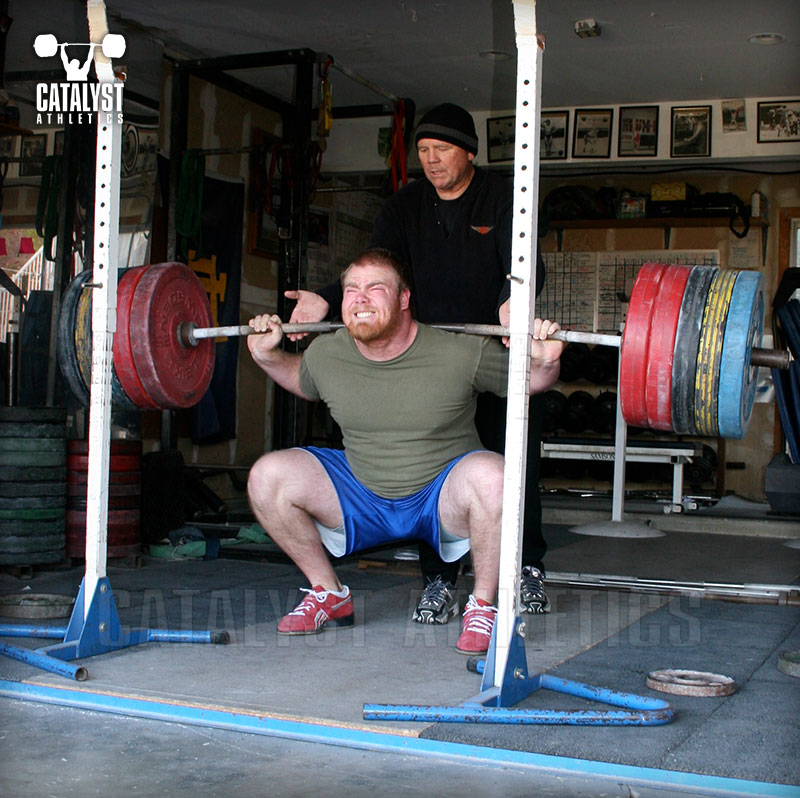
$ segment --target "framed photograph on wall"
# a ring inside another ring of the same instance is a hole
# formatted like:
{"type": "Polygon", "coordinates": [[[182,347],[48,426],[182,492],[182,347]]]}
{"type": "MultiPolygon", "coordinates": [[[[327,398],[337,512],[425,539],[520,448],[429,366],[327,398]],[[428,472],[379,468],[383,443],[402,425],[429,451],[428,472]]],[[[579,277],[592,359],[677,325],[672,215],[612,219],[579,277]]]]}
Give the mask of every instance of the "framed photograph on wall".
{"type": "Polygon", "coordinates": [[[758,124],[757,129],[757,142],[762,143],[776,143],[800,141],[800,99],[782,101],[758,102],[757,107],[758,124]]]}
{"type": "Polygon", "coordinates": [[[610,158],[613,109],[576,109],[575,113],[573,139],[573,158],[610,158]]]}
{"type": "Polygon", "coordinates": [[[554,112],[542,112],[540,126],[540,160],[562,160],[567,158],[569,136],[568,138],[569,111],[556,111],[554,112]]]}
{"type": "Polygon", "coordinates": [[[671,114],[670,156],[675,158],[686,157],[709,157],[711,153],[711,106],[678,107],[672,107],[671,114]]]}
{"type": "Polygon", "coordinates": [[[626,106],[620,108],[618,138],[618,157],[655,157],[657,153],[659,106],[626,106]]]}
{"type": "Polygon", "coordinates": [[[43,171],[43,162],[46,152],[47,134],[35,134],[21,137],[21,161],[19,167],[19,173],[20,177],[42,176],[43,171]]]}
{"type": "Polygon", "coordinates": [[[487,118],[487,153],[489,162],[505,161],[514,159],[515,134],[515,116],[487,118]]]}

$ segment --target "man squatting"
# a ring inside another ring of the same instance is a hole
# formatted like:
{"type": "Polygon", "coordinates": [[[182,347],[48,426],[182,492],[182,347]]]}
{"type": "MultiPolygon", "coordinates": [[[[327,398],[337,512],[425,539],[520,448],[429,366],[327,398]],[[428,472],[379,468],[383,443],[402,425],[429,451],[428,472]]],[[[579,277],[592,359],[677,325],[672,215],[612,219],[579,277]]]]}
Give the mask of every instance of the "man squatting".
{"type": "MultiPolygon", "coordinates": [[[[246,339],[254,360],[276,384],[306,400],[323,400],[342,430],[344,450],[304,447],[266,453],[251,469],[247,490],[254,514],[270,536],[296,564],[312,586],[303,601],[277,624],[280,634],[315,634],[327,626],[351,626],[354,620],[350,588],[341,584],[326,553],[338,557],[381,544],[417,539],[427,542],[449,563],[471,550],[475,584],[465,608],[457,650],[467,655],[487,651],[496,614],[504,458],[481,448],[474,422],[476,397],[485,390],[504,397],[507,389],[508,351],[495,339],[450,333],[419,323],[412,317],[409,282],[404,265],[386,249],[371,249],[356,258],[342,274],[342,318],[346,328],[314,340],[303,354],[282,351],[280,319],[275,315],[262,314],[249,321],[256,333],[246,339]]],[[[558,379],[563,343],[547,338],[560,327],[553,321],[536,319],[532,328],[530,394],[547,390],[558,379]]]]}

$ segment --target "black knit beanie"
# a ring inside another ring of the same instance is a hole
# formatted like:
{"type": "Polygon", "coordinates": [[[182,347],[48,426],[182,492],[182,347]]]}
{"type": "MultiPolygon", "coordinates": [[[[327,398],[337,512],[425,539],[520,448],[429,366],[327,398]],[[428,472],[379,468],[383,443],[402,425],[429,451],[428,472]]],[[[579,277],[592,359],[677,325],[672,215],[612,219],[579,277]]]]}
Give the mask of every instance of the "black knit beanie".
{"type": "Polygon", "coordinates": [[[478,150],[478,140],[473,119],[469,112],[454,104],[446,103],[435,107],[422,116],[416,131],[415,143],[424,138],[436,139],[454,144],[475,155],[478,150]]]}

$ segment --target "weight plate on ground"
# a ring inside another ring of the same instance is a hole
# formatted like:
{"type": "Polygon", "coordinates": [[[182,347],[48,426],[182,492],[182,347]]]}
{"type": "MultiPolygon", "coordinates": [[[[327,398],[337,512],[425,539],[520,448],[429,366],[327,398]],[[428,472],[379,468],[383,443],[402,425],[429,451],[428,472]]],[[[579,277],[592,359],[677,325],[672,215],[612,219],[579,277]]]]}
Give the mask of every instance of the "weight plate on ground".
{"type": "Polygon", "coordinates": [[[696,434],[707,436],[716,436],[718,432],[717,412],[719,381],[719,369],[730,300],[738,272],[731,270],[719,270],[715,275],[710,286],[703,315],[702,329],[699,344],[695,376],[694,418],[696,434]]]}
{"type": "MultiPolygon", "coordinates": [[[[140,471],[141,467],[141,458],[134,455],[118,455],[109,459],[109,471],[140,471]]],[[[89,455],[67,454],[67,465],[70,470],[75,471],[88,471],[89,455]]]]}
{"type": "Polygon", "coordinates": [[[63,482],[66,478],[67,468],[62,466],[48,467],[43,467],[34,466],[30,467],[14,466],[5,466],[0,464],[0,482],[8,481],[11,482],[33,482],[58,481],[63,482]]]}
{"type": "Polygon", "coordinates": [[[672,694],[702,697],[709,697],[726,696],[734,693],[736,689],[735,681],[731,678],[720,674],[688,670],[676,670],[675,669],[654,671],[648,674],[646,681],[647,686],[652,689],[672,694]]]}
{"type": "Polygon", "coordinates": [[[18,618],[58,618],[69,617],[75,602],[75,598],[68,596],[53,594],[16,593],[0,596],[0,616],[18,618]]]}
{"type": "Polygon", "coordinates": [[[130,308],[130,330],[134,364],[142,384],[150,397],[162,408],[184,408],[193,406],[201,399],[210,385],[214,367],[214,342],[204,338],[195,346],[183,347],[178,338],[177,331],[180,324],[193,321],[199,327],[210,327],[213,322],[209,301],[201,282],[190,268],[181,263],[165,263],[150,266],[138,282],[130,308]]]}
{"type": "MultiPolygon", "coordinates": [[[[5,424],[11,424],[18,425],[30,423],[34,424],[57,425],[65,429],[66,419],[66,409],[57,407],[0,407],[0,437],[4,434],[2,430],[5,424]]],[[[18,431],[13,434],[23,437],[23,433],[18,431]]]]}
{"type": "Polygon", "coordinates": [[[63,556],[65,544],[65,534],[50,534],[34,537],[0,536],[0,564],[5,562],[1,555],[10,554],[23,554],[38,553],[55,550],[60,550],[63,556]]]}
{"type": "Polygon", "coordinates": [[[648,426],[653,429],[672,431],[671,393],[672,377],[672,367],[677,326],[684,292],[691,268],[684,266],[671,265],[667,269],[662,278],[652,320],[646,368],[646,409],[648,426]]]}
{"type": "Polygon", "coordinates": [[[66,490],[64,490],[61,495],[51,496],[35,495],[16,497],[5,497],[0,494],[0,511],[38,509],[64,508],[66,505],[66,490]]]}
{"type": "Polygon", "coordinates": [[[80,369],[75,344],[75,332],[77,305],[83,290],[84,283],[88,281],[92,273],[88,269],[72,279],[65,290],[62,297],[57,329],[57,361],[63,377],[70,391],[81,406],[88,407],[90,400],[88,383],[84,382],[80,369]]]}
{"type": "Polygon", "coordinates": [[[0,453],[9,452],[33,452],[46,453],[61,452],[65,451],[66,447],[64,438],[55,438],[51,437],[43,438],[17,437],[0,437],[0,453]]]}
{"type": "Polygon", "coordinates": [[[750,365],[750,358],[753,347],[760,346],[763,327],[764,310],[762,289],[764,280],[760,273],[753,271],[741,271],[737,276],[730,303],[720,362],[717,417],[720,437],[741,439],[745,436],[751,415],[756,391],[757,368],[750,365]]]}
{"type": "Polygon", "coordinates": [[[66,437],[66,426],[64,420],[59,423],[37,423],[27,422],[15,423],[7,422],[3,423],[0,419],[0,439],[8,437],[17,438],[50,438],[54,439],[66,437]]]}
{"type": "MultiPolygon", "coordinates": [[[[112,459],[117,454],[141,454],[142,450],[142,441],[133,439],[126,439],[114,438],[110,440],[110,455],[112,459]]],[[[67,449],[68,453],[81,454],[88,454],[89,446],[88,441],[80,439],[69,439],[67,442],[67,449]]]]}
{"type": "Polygon", "coordinates": [[[23,549],[17,552],[4,552],[0,551],[0,565],[22,565],[26,566],[33,565],[58,563],[64,561],[66,557],[65,547],[63,544],[60,546],[55,546],[48,550],[32,553],[28,550],[23,549]]]}
{"type": "Polygon", "coordinates": [[[58,517],[47,520],[32,520],[28,521],[14,520],[0,520],[0,540],[9,536],[32,538],[64,532],[66,521],[65,511],[61,510],[58,517]]]}
{"type": "Polygon", "coordinates": [[[620,380],[619,399],[623,416],[629,425],[641,427],[647,426],[646,397],[646,369],[654,308],[663,275],[668,268],[665,264],[645,263],[639,270],[632,290],[622,338],[620,358],[620,380]]]}
{"type": "Polygon", "coordinates": [[[673,431],[682,434],[694,434],[694,382],[698,350],[703,314],[709,287],[716,271],[716,267],[694,266],[688,278],[681,306],[676,335],[672,372],[671,405],[673,431]]]}
{"type": "Polygon", "coordinates": [[[60,452],[46,452],[26,451],[20,452],[8,451],[0,452],[0,466],[16,466],[20,467],[33,466],[39,467],[54,466],[62,466],[66,461],[66,454],[64,451],[60,452]]]}
{"type": "Polygon", "coordinates": [[[59,508],[42,508],[41,506],[32,508],[0,508],[0,523],[7,521],[29,521],[52,520],[64,517],[64,510],[59,508]]]}
{"type": "Polygon", "coordinates": [[[0,480],[0,502],[4,499],[14,499],[18,497],[26,498],[47,497],[62,497],[66,495],[66,483],[64,480],[58,481],[4,481],[0,480]]]}

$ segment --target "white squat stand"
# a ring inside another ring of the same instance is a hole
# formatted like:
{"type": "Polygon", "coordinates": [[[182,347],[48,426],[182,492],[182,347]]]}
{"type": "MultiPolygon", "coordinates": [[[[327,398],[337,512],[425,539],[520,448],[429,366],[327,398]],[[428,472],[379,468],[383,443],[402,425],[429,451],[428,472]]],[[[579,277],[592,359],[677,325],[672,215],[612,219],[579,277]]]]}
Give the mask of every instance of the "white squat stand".
{"type": "Polygon", "coordinates": [[[471,658],[468,668],[484,674],[480,693],[456,707],[364,704],[364,719],[531,724],[617,725],[652,725],[668,723],[674,718],[674,711],[661,700],[600,688],[543,674],[528,675],[524,639],[526,622],[519,615],[520,563],[527,449],[531,332],[535,311],[541,71],[544,42],[536,33],[535,0],[514,3],[518,58],[511,276],[510,350],[502,525],[499,573],[498,613],[486,659],[471,658]],[[541,687],[594,700],[623,709],[576,711],[509,709],[541,687]]]}
{"type": "MultiPolygon", "coordinates": [[[[61,638],[62,642],[31,651],[7,646],[0,648],[0,653],[25,661],[37,667],[78,680],[89,678],[87,668],[67,662],[147,642],[228,643],[230,634],[142,628],[122,629],[106,572],[108,496],[112,390],[113,335],[116,328],[116,307],[122,122],[117,113],[118,108],[109,115],[98,111],[94,219],[93,281],[84,288],[95,291],[92,298],[92,360],[90,396],[87,519],[84,576],[69,624],[66,628],[52,627],[37,630],[26,627],[2,632],[11,636],[61,638]]],[[[90,41],[100,45],[108,33],[104,0],[87,0],[90,41]]],[[[96,47],[94,55],[97,78],[100,83],[111,83],[114,87],[113,96],[122,96],[122,83],[115,74],[111,63],[101,47],[96,47]]]]}

